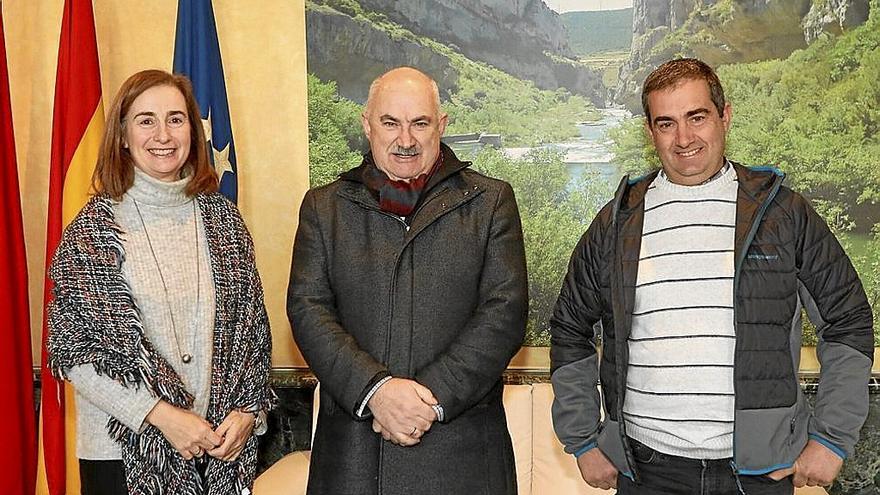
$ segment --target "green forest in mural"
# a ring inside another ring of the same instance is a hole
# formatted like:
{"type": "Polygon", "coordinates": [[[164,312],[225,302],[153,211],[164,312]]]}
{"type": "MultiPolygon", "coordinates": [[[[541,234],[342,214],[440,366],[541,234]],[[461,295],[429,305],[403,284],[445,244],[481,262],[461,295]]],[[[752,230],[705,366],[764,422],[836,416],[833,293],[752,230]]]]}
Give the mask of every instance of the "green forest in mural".
{"type": "MultiPolygon", "coordinates": [[[[416,54],[424,60],[426,51],[442,59],[442,70],[455,74],[448,92],[440,80],[444,110],[451,115],[447,135],[478,133],[502,136],[503,146],[477,146],[455,152],[473,161],[475,169],[513,184],[523,221],[529,273],[530,308],[527,344],[548,345],[548,321],[572,249],[603,203],[610,199],[616,181],[623,173],[640,174],[660,164],[648,144],[641,117],[629,117],[607,135],[610,169],[572,164],[566,155],[569,143],[581,144],[591,125],[608,116],[608,110],[597,109],[588,90],[546,87],[464,54],[464,41],[444,43],[403,26],[394,16],[400,12],[377,13],[364,7],[381,0],[331,0],[307,2],[310,27],[319,21],[359,35],[368,28],[380,33],[398,50],[425,50],[416,54]]],[[[825,35],[782,58],[754,62],[718,64],[718,71],[734,109],[728,156],[747,165],[776,165],[788,175],[788,185],[808,196],[842,241],[859,273],[879,321],[880,301],[880,87],[880,12],[873,0],[871,17],[863,24],[838,35],[825,35]]],[[[310,44],[309,105],[309,150],[312,187],[328,183],[343,171],[359,164],[366,142],[361,131],[359,98],[343,96],[343,81],[313,66],[310,44]]],[[[589,70],[590,59],[564,54],[548,53],[546,58],[563,73],[589,70]]],[[[599,72],[618,69],[628,52],[604,57],[594,68],[599,72]]],[[[880,345],[880,323],[875,323],[875,342],[880,345]]],[[[807,343],[814,339],[812,330],[804,332],[807,343]]],[[[605,87],[608,98],[615,88],[605,87]]],[[[386,61],[386,68],[398,63],[386,61]]]]}

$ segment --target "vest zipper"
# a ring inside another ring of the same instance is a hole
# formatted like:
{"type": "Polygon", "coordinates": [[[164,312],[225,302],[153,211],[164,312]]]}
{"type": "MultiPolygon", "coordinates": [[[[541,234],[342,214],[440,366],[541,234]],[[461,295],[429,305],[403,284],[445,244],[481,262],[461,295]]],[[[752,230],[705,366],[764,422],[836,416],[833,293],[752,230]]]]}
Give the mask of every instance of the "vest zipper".
{"type": "MultiPolygon", "coordinates": [[[[734,274],[733,307],[734,331],[737,332],[738,320],[737,314],[738,305],[736,300],[739,292],[739,284],[742,267],[747,256],[748,250],[753,241],[763,217],[776,195],[783,182],[783,177],[777,175],[769,193],[760,206],[751,225],[748,233],[744,240],[742,249],[739,257],[736,261],[734,274]]],[[[734,367],[733,371],[734,399],[734,429],[733,433],[731,466],[733,470],[739,489],[743,493],[739,478],[739,469],[736,463],[736,407],[737,403],[736,386],[736,362],[738,338],[736,337],[734,347],[734,367]]]]}

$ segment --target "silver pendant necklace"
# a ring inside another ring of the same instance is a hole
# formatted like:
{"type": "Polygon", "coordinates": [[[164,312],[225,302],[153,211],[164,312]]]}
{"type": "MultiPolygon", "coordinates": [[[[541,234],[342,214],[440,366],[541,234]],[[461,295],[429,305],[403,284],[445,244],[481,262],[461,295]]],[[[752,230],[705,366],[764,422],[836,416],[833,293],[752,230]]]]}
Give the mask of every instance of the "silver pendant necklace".
{"type": "MultiPolygon", "coordinates": [[[[171,323],[173,336],[176,349],[181,360],[185,364],[192,362],[192,354],[182,350],[175,320],[168,293],[168,288],[148,231],[137,201],[131,197],[140,221],[143,228],[147,243],[155,264],[162,284],[165,300],[171,323]]],[[[195,238],[196,263],[196,305],[193,318],[193,330],[191,338],[191,347],[194,346],[195,334],[197,330],[195,327],[198,320],[198,313],[200,306],[200,248],[196,210],[196,200],[192,199],[193,211],[193,222],[195,238]]]]}

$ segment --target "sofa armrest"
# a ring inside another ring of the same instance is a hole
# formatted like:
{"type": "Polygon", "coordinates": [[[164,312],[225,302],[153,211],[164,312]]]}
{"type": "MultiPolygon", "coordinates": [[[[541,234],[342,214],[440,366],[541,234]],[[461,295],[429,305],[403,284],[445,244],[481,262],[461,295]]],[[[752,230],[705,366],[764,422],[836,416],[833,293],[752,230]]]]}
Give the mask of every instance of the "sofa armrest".
{"type": "Polygon", "coordinates": [[[503,401],[508,429],[513,445],[515,459],[518,491],[518,495],[531,495],[531,488],[533,468],[533,452],[532,448],[533,438],[532,426],[533,420],[532,385],[505,385],[503,395],[503,401]]]}
{"type": "Polygon", "coordinates": [[[603,494],[611,494],[615,492],[593,488],[584,483],[574,457],[564,452],[563,446],[558,440],[552,427],[551,408],[554,396],[551,384],[547,383],[534,383],[533,392],[533,458],[532,492],[549,495],[562,494],[594,495],[603,494]]]}
{"type": "Polygon", "coordinates": [[[308,478],[311,451],[297,451],[289,454],[276,462],[256,479],[253,491],[254,495],[305,495],[308,478]]]}

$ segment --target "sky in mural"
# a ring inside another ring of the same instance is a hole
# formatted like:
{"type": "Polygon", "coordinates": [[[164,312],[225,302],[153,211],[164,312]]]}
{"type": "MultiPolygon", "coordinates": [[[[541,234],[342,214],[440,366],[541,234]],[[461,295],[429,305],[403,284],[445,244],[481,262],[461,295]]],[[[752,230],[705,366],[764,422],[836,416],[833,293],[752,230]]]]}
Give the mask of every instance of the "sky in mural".
{"type": "Polygon", "coordinates": [[[559,13],[574,11],[583,11],[612,10],[632,7],[632,0],[543,0],[549,7],[559,13]]]}

